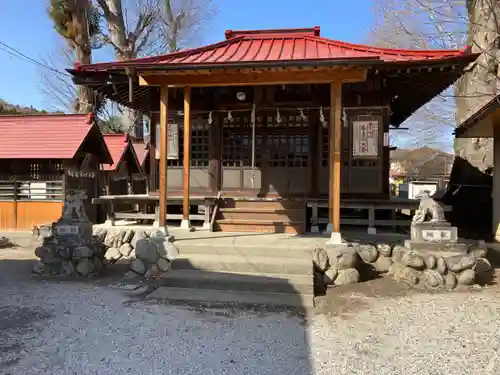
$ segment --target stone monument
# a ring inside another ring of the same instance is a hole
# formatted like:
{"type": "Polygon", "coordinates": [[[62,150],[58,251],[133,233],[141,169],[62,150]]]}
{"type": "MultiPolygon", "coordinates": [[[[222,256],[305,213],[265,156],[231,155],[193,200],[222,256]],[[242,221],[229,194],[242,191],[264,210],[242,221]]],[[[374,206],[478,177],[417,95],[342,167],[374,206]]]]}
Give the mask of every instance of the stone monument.
{"type": "Polygon", "coordinates": [[[467,245],[458,242],[457,228],[452,226],[445,218],[444,210],[440,203],[434,200],[428,193],[424,193],[421,199],[418,209],[413,218],[411,225],[411,240],[406,242],[406,247],[418,250],[435,250],[442,251],[467,252],[467,245]]]}
{"type": "MultiPolygon", "coordinates": [[[[75,275],[86,276],[100,273],[104,267],[105,245],[92,235],[92,225],[85,212],[84,203],[87,198],[87,192],[82,189],[67,189],[62,212],[61,218],[52,224],[50,234],[43,238],[43,244],[35,250],[35,254],[41,259],[34,267],[34,272],[41,274],[71,276],[75,275]]],[[[80,177],[94,179],[96,175],[92,172],[75,172],[81,174],[80,177]]]]}

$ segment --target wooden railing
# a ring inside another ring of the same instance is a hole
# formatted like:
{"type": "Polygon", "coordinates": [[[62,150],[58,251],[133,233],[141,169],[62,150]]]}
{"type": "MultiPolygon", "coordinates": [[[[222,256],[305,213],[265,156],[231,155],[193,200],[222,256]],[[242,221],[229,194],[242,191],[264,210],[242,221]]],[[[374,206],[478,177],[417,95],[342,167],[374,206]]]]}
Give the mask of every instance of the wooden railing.
{"type": "Polygon", "coordinates": [[[61,180],[57,181],[24,180],[20,181],[16,180],[0,180],[0,201],[63,201],[63,184],[61,180]]]}

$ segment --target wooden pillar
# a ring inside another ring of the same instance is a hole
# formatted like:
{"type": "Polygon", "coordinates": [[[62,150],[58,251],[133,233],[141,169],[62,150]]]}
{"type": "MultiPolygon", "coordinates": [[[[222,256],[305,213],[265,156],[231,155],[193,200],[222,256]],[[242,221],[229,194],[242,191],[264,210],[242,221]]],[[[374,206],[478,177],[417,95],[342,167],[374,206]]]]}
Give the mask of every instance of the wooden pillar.
{"type": "Polygon", "coordinates": [[[184,170],[183,179],[183,219],[181,224],[181,228],[190,230],[191,228],[189,217],[190,182],[191,145],[191,112],[190,108],[191,96],[191,87],[184,87],[184,139],[183,172],[184,170]]]}
{"type": "Polygon", "coordinates": [[[149,160],[146,162],[149,162],[149,191],[155,191],[158,189],[157,180],[156,155],[156,120],[155,116],[151,114],[150,119],[150,127],[149,131],[150,135],[149,148],[149,160]]]}
{"type": "Polygon", "coordinates": [[[342,86],[342,82],[335,82],[331,84],[330,93],[330,116],[329,139],[329,158],[330,162],[329,195],[329,226],[328,231],[332,233],[332,237],[330,241],[333,243],[341,243],[340,230],[340,196],[341,144],[342,123],[341,125],[342,86]]]}
{"type": "Polygon", "coordinates": [[[158,223],[160,228],[166,228],[167,202],[167,137],[168,115],[168,86],[161,86],[160,103],[160,135],[159,172],[159,214],[158,223]]]}

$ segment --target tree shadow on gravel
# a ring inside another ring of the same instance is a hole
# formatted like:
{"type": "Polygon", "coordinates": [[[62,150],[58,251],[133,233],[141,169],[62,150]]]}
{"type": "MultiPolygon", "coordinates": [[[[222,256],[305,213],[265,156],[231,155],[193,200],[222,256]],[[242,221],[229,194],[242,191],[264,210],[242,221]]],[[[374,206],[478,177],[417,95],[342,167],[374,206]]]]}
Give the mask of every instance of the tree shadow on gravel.
{"type": "MultiPolygon", "coordinates": [[[[170,361],[172,368],[150,367],[158,374],[170,374],[190,367],[190,362],[194,356],[202,356],[216,368],[207,368],[207,372],[216,371],[221,374],[223,368],[234,374],[252,373],[262,375],[277,375],[284,374],[310,375],[314,374],[310,344],[307,330],[310,315],[312,311],[305,308],[288,308],[247,304],[215,303],[203,303],[157,300],[150,300],[141,296],[127,297],[127,292],[117,291],[123,293],[124,301],[115,314],[129,314],[133,318],[135,309],[140,314],[153,305],[152,313],[167,316],[175,312],[170,308],[176,308],[179,316],[179,308],[191,313],[193,322],[186,326],[189,339],[196,337],[196,344],[189,347],[183,356],[170,361]],[[200,327],[204,327],[197,338],[196,333],[200,327]],[[217,332],[221,329],[226,333],[222,336],[217,332]],[[242,354],[236,356],[239,349],[242,354]]],[[[86,285],[92,284],[105,287],[118,283],[133,283],[139,280],[127,280],[122,277],[128,265],[124,264],[114,264],[101,276],[89,279],[79,278],[42,277],[31,273],[35,259],[0,259],[0,310],[2,314],[0,326],[0,340],[6,344],[0,345],[0,373],[17,373],[23,364],[23,359],[28,356],[33,356],[34,351],[29,348],[29,339],[25,344],[23,337],[31,335],[29,331],[34,329],[33,323],[41,319],[51,321],[58,317],[45,314],[44,311],[51,311],[51,306],[45,306],[41,303],[36,311],[28,310],[31,290],[40,288],[30,288],[35,283],[41,283],[50,291],[51,285],[68,283],[86,285]],[[7,298],[1,298],[2,292],[6,293],[15,289],[17,305],[12,306],[7,298]],[[20,326],[19,319],[22,319],[22,330],[17,329],[16,340],[7,340],[12,334],[12,327],[20,326]]],[[[82,304],[92,304],[94,299],[99,297],[100,288],[85,288],[78,294],[82,304]]],[[[93,331],[88,334],[95,335],[89,342],[109,341],[109,337],[100,337],[99,331],[93,331]]],[[[81,363],[81,369],[91,373],[95,364],[81,363]]],[[[176,332],[183,327],[168,325],[164,329],[170,332],[176,332]]],[[[159,280],[144,284],[155,288],[163,283],[159,280]]],[[[39,355],[50,356],[43,347],[36,350],[39,355]]],[[[268,280],[245,280],[265,285],[268,280]]],[[[136,339],[141,340],[143,329],[136,331],[136,339]]],[[[119,374],[118,369],[110,368],[108,374],[119,374]]],[[[294,286],[281,285],[281,288],[292,290],[294,286]]],[[[79,350],[87,350],[91,353],[91,348],[79,347],[79,350]]],[[[61,305],[65,303],[63,294],[61,296],[61,305]]],[[[67,310],[68,315],[76,312],[67,310]]],[[[116,347],[117,352],[124,348],[116,347]]],[[[132,318],[130,324],[136,324],[132,318]]],[[[158,356],[166,354],[158,352],[158,356]]]]}

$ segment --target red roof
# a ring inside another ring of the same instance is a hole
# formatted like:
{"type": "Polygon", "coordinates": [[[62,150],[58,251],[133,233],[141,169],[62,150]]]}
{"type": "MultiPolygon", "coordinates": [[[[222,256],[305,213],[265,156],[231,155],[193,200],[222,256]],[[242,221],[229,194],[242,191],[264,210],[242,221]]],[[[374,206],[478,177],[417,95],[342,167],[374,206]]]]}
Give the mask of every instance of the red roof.
{"type": "Polygon", "coordinates": [[[146,144],[144,143],[133,143],[133,147],[135,152],[136,153],[139,165],[142,167],[145,161],[149,151],[146,144]]]}
{"type": "Polygon", "coordinates": [[[76,115],[68,114],[56,114],[54,115],[14,115],[0,116],[0,159],[72,159],[76,153],[94,125],[92,114],[80,114],[76,115]]]}
{"type": "Polygon", "coordinates": [[[117,167],[130,144],[128,135],[124,134],[105,134],[103,137],[109,152],[113,161],[112,165],[103,164],[103,170],[108,171],[114,171],[117,167]]]}
{"type": "Polygon", "coordinates": [[[281,62],[290,61],[298,62],[303,61],[368,60],[372,60],[380,62],[401,62],[428,61],[459,57],[468,54],[467,50],[416,50],[381,48],[332,40],[320,36],[320,27],[308,29],[255,30],[243,31],[226,31],[226,40],[221,42],[197,48],[161,55],[122,62],[101,63],[86,65],[77,65],[76,70],[97,71],[113,68],[122,68],[129,65],[139,68],[154,65],[168,67],[183,67],[195,65],[216,65],[281,62]]]}

